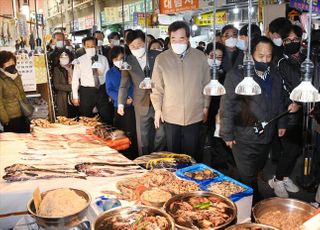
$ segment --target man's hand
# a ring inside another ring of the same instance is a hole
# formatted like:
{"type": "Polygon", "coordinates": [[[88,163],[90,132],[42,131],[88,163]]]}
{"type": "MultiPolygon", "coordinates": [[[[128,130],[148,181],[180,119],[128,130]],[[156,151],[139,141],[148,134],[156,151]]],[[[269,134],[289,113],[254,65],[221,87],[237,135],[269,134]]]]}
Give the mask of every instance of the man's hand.
{"type": "Polygon", "coordinates": [[[233,145],[236,144],[236,141],[234,140],[230,141],[225,141],[226,145],[230,148],[232,149],[233,145]]]}
{"type": "Polygon", "coordinates": [[[205,123],[207,121],[208,117],[208,108],[204,108],[203,111],[203,123],[205,123]]]}
{"type": "Polygon", "coordinates": [[[127,105],[131,105],[133,101],[134,100],[130,97],[128,97],[126,103],[127,105]]]}
{"type": "Polygon", "coordinates": [[[72,103],[74,106],[79,106],[80,104],[80,100],[78,99],[74,99],[73,98],[72,103]]]}
{"type": "Polygon", "coordinates": [[[279,137],[283,137],[285,135],[286,129],[278,129],[278,135],[279,137]]]}
{"type": "Polygon", "coordinates": [[[160,119],[163,124],[164,121],[163,116],[161,111],[160,110],[156,110],[158,111],[155,111],[155,115],[154,122],[156,130],[158,128],[160,128],[160,119]]]}
{"type": "Polygon", "coordinates": [[[288,111],[291,113],[296,113],[301,107],[301,106],[294,102],[292,102],[288,107],[288,111]]]}
{"type": "Polygon", "coordinates": [[[124,115],[124,105],[120,104],[118,106],[117,113],[122,116],[124,115]]]}

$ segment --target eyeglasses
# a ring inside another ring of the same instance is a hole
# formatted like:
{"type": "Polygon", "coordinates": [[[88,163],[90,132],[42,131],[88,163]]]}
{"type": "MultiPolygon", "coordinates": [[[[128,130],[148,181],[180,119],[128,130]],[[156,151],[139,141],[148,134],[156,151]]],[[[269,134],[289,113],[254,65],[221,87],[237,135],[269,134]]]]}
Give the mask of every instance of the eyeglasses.
{"type": "Polygon", "coordinates": [[[227,34],[222,36],[227,39],[233,37],[233,38],[237,38],[237,33],[233,33],[235,34],[227,34]]]}
{"type": "Polygon", "coordinates": [[[285,45],[291,43],[297,43],[301,42],[301,38],[297,38],[291,39],[287,38],[283,40],[283,44],[285,45]]]}

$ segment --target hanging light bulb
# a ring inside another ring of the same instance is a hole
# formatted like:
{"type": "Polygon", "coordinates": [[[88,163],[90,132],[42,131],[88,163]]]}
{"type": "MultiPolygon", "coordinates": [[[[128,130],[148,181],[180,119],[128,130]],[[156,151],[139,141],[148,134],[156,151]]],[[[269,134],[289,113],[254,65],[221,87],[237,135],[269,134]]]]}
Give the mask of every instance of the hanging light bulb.
{"type": "MultiPolygon", "coordinates": [[[[223,85],[218,81],[218,76],[217,78],[218,72],[218,66],[215,59],[214,63],[211,67],[212,74],[212,78],[210,82],[205,86],[203,90],[203,94],[209,96],[220,96],[226,94],[226,91],[223,85]]],[[[216,55],[216,44],[215,40],[216,30],[216,4],[215,0],[213,0],[213,8],[214,6],[213,13],[213,47],[214,59],[216,55]]]]}
{"type": "Polygon", "coordinates": [[[310,102],[319,102],[320,100],[320,95],[318,91],[312,84],[312,78],[314,70],[314,65],[312,61],[310,60],[311,40],[311,28],[312,20],[311,22],[312,16],[312,0],[310,0],[309,5],[308,32],[308,41],[307,56],[306,60],[302,63],[300,68],[302,76],[302,82],[295,88],[293,90],[290,94],[290,99],[294,101],[307,103],[310,102]]]}
{"type": "Polygon", "coordinates": [[[144,0],[144,16],[145,30],[146,28],[145,35],[145,51],[146,65],[144,70],[144,74],[145,76],[143,81],[139,84],[139,88],[144,89],[150,89],[154,88],[155,85],[151,78],[151,72],[148,59],[148,55],[147,38],[147,21],[146,14],[147,16],[146,9],[146,0],[144,0]]]}
{"type": "Polygon", "coordinates": [[[243,65],[244,69],[244,74],[245,76],[243,80],[237,85],[235,89],[235,93],[239,95],[250,96],[258,95],[261,94],[261,88],[258,83],[254,81],[253,77],[254,73],[254,62],[251,55],[251,13],[252,13],[250,9],[252,9],[252,0],[248,0],[248,53],[247,57],[244,61],[243,65]]]}
{"type": "MultiPolygon", "coordinates": [[[[127,62],[126,46],[125,48],[124,46],[124,58],[122,63],[120,67],[120,70],[127,71],[132,69],[131,65],[127,62]]],[[[122,33],[124,37],[124,26],[125,28],[124,19],[125,21],[124,16],[124,0],[122,0],[122,33]]]]}
{"type": "Polygon", "coordinates": [[[312,84],[312,79],[314,67],[314,65],[311,60],[307,58],[301,65],[301,68],[300,68],[303,80],[302,81],[296,88],[294,88],[290,95],[290,99],[294,101],[307,103],[308,102],[319,102],[320,100],[320,95],[318,91],[312,84]]]}

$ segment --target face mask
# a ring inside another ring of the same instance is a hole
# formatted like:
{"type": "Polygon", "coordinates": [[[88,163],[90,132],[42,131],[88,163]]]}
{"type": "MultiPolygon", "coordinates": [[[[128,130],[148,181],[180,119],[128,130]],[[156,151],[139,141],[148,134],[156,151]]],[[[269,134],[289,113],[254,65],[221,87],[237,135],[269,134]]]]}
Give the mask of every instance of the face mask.
{"type": "Polygon", "coordinates": [[[254,61],[255,65],[255,69],[258,71],[264,72],[267,71],[270,65],[270,62],[266,62],[268,63],[254,61]]]}
{"type": "Polygon", "coordinates": [[[246,50],[247,48],[247,44],[245,40],[239,39],[237,41],[236,47],[240,49],[241,50],[246,50]]]}
{"type": "Polygon", "coordinates": [[[171,47],[174,53],[178,54],[179,55],[180,55],[185,52],[187,48],[187,44],[175,43],[171,43],[171,47]]]}
{"type": "Polygon", "coordinates": [[[18,72],[15,65],[11,65],[7,67],[4,69],[4,70],[9,73],[12,74],[16,74],[18,72]]]}
{"type": "Polygon", "coordinates": [[[51,49],[55,49],[55,45],[50,45],[51,49]]]}
{"type": "Polygon", "coordinates": [[[64,42],[62,41],[57,41],[56,43],[56,47],[59,48],[63,48],[64,46],[64,42]]]}
{"type": "Polygon", "coordinates": [[[280,38],[274,38],[276,39],[272,39],[272,40],[274,44],[275,45],[279,47],[282,45],[282,39],[280,38]]]}
{"type": "Polygon", "coordinates": [[[226,40],[225,41],[225,45],[230,48],[234,48],[236,46],[238,39],[236,38],[231,37],[226,40]]]}
{"type": "Polygon", "coordinates": [[[117,40],[115,39],[110,42],[114,45],[112,46],[119,46],[120,44],[120,40],[117,40]]]}
{"type": "Polygon", "coordinates": [[[66,46],[66,49],[70,50],[71,52],[73,48],[72,46],[71,46],[66,46]]]}
{"type": "Polygon", "coordinates": [[[102,46],[103,45],[103,41],[102,40],[98,40],[97,42],[97,46],[102,46]]]}
{"type": "Polygon", "coordinates": [[[59,59],[61,67],[62,66],[64,66],[69,64],[69,57],[64,57],[66,58],[61,58],[59,59]]]}
{"type": "Polygon", "coordinates": [[[116,67],[120,69],[121,66],[123,62],[122,60],[118,61],[114,61],[113,63],[116,67]]]}
{"type": "Polygon", "coordinates": [[[145,52],[145,48],[143,46],[142,48],[131,50],[131,52],[135,57],[139,58],[143,56],[145,52]]]}
{"type": "Polygon", "coordinates": [[[292,55],[298,53],[300,50],[301,45],[300,42],[291,42],[291,43],[284,45],[284,53],[290,55],[292,55]]]}
{"type": "Polygon", "coordinates": [[[96,49],[94,48],[85,48],[86,54],[90,57],[91,57],[95,56],[96,52],[96,49]]]}

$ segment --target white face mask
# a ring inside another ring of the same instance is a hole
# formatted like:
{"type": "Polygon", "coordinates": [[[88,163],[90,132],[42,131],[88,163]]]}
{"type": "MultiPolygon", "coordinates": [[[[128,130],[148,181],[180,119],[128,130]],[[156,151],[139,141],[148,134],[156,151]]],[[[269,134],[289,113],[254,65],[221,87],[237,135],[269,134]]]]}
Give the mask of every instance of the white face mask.
{"type": "Polygon", "coordinates": [[[221,65],[221,61],[217,59],[212,59],[208,58],[207,60],[210,67],[212,67],[215,62],[216,66],[220,67],[219,66],[221,65]]]}
{"type": "Polygon", "coordinates": [[[226,46],[230,48],[234,48],[236,46],[238,39],[236,38],[231,37],[226,40],[225,41],[225,46],[226,46]]]}
{"type": "Polygon", "coordinates": [[[66,46],[66,49],[70,50],[71,52],[73,48],[72,46],[71,46],[66,46]]]}
{"type": "Polygon", "coordinates": [[[114,39],[110,42],[114,45],[112,46],[119,46],[120,44],[120,40],[114,39]]]}
{"type": "Polygon", "coordinates": [[[123,60],[118,60],[120,61],[114,61],[113,63],[116,67],[120,69],[121,66],[123,62],[123,60]]]}
{"type": "Polygon", "coordinates": [[[276,38],[272,39],[272,40],[274,44],[275,45],[279,47],[282,46],[282,39],[280,38],[276,38]]]}
{"type": "Polygon", "coordinates": [[[63,57],[65,58],[60,58],[59,61],[60,61],[60,65],[63,66],[68,65],[70,60],[69,61],[69,57],[63,57]]]}
{"type": "Polygon", "coordinates": [[[64,46],[64,42],[62,41],[57,41],[56,43],[56,47],[59,48],[63,48],[64,46]]]}
{"type": "Polygon", "coordinates": [[[103,45],[103,41],[102,40],[98,40],[97,42],[97,46],[102,46],[103,45]]]}
{"type": "Polygon", "coordinates": [[[241,50],[247,50],[247,42],[245,40],[239,39],[237,41],[236,47],[240,49],[241,50]]]}
{"type": "Polygon", "coordinates": [[[177,43],[171,43],[171,47],[174,53],[181,55],[182,53],[186,51],[187,47],[187,44],[177,43]]]}
{"type": "Polygon", "coordinates": [[[142,47],[138,49],[132,49],[131,52],[135,57],[140,58],[145,54],[145,49],[146,48],[142,47]]]}
{"type": "Polygon", "coordinates": [[[95,56],[96,52],[96,49],[94,48],[85,48],[86,54],[90,57],[91,57],[95,56]]]}
{"type": "Polygon", "coordinates": [[[55,45],[50,45],[51,49],[55,49],[55,45]]]}

